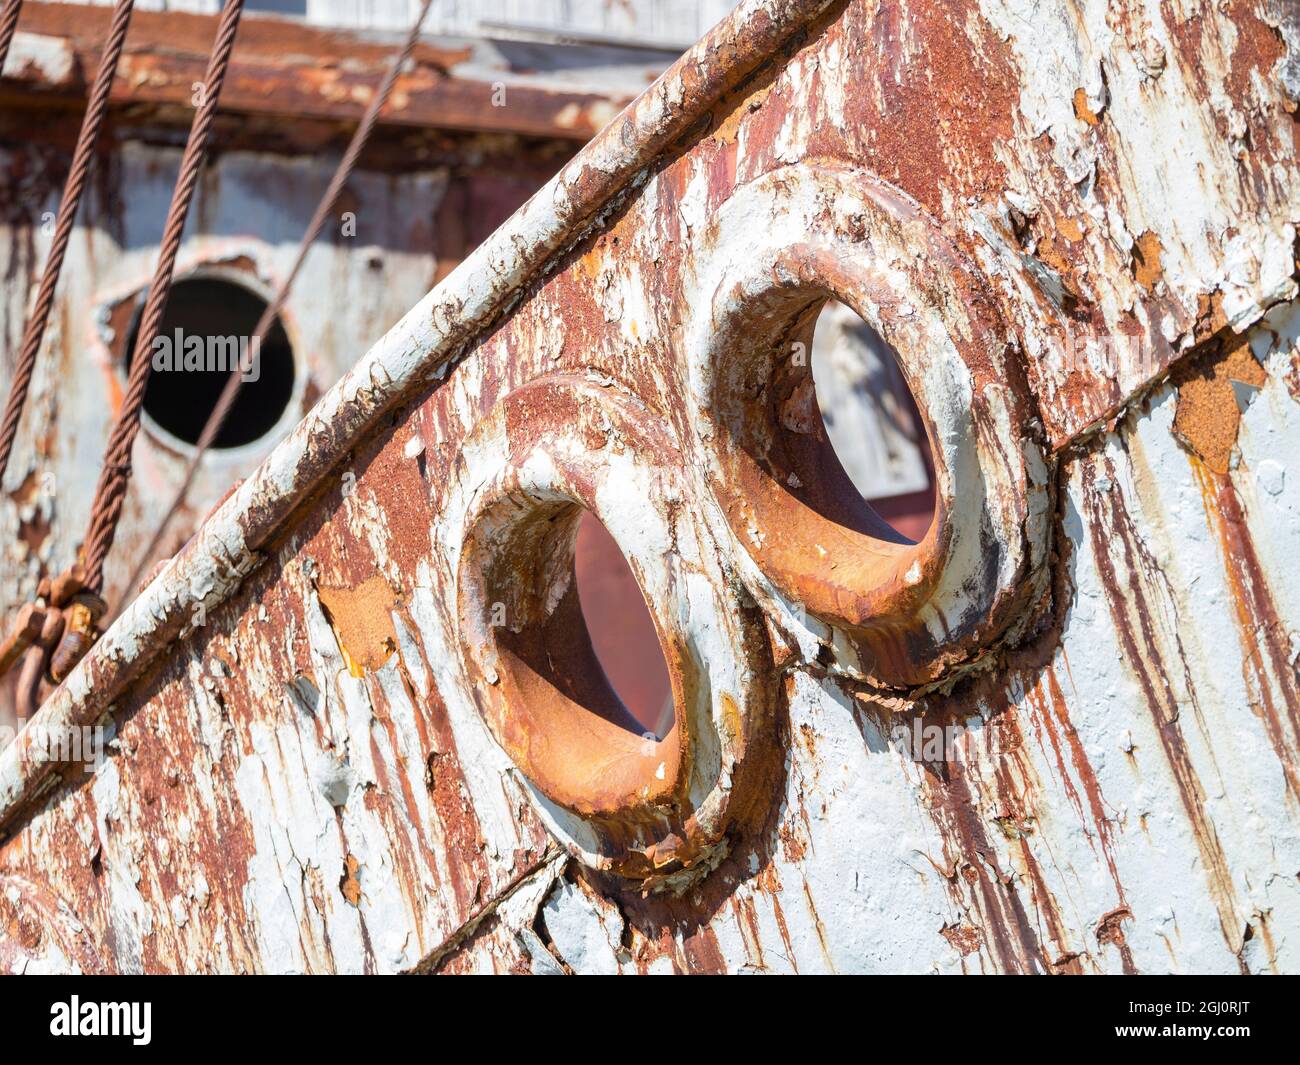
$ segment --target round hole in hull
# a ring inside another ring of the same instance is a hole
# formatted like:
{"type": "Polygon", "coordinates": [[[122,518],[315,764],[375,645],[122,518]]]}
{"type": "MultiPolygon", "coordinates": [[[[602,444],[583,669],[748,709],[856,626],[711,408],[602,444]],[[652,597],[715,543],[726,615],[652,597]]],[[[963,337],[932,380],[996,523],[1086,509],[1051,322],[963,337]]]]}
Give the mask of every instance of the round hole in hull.
{"type": "MultiPolygon", "coordinates": [[[[203,275],[180,279],[172,285],[158,335],[150,352],[153,366],[145,392],[144,412],[157,427],[186,445],[196,444],[233,367],[245,375],[234,405],[212,447],[229,450],[250,444],[270,433],[281,420],[293,397],[295,380],[294,356],[282,323],[278,319],[260,345],[253,344],[253,332],[268,303],[252,289],[223,277],[203,275]]],[[[124,353],[128,373],[140,328],[141,307],[134,316],[124,353]]]]}

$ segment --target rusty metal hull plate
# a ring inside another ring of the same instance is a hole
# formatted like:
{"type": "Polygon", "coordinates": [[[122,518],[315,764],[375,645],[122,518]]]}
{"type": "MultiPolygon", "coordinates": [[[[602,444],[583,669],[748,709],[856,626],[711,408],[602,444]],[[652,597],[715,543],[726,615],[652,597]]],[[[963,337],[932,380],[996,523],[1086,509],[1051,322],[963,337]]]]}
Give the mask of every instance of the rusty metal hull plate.
{"type": "Polygon", "coordinates": [[[92,773],[34,768],[23,736],[0,760],[6,830],[0,873],[46,889],[88,932],[89,954],[68,936],[39,956],[119,970],[1024,972],[1295,971],[1300,907],[1300,708],[1295,667],[1300,586],[1291,572],[1300,484],[1288,468],[1300,440],[1300,314],[1293,257],[1300,185],[1283,14],[1266,2],[1191,12],[1099,3],[1030,23],[1013,2],[743,6],[399,325],[236,493],[46,706],[38,723],[112,722],[112,754],[92,773]],[[895,346],[930,433],[940,499],[935,523],[920,544],[898,544],[816,477],[818,435],[796,430],[803,388],[791,362],[819,300],[845,301],[895,346]],[[673,678],[677,725],[660,738],[627,733],[590,668],[571,584],[573,520],[580,507],[601,516],[638,576],[673,678]],[[1138,338],[1110,369],[1065,343],[1075,329],[1138,338]],[[1177,159],[1196,189],[1156,179],[1177,159]]]}

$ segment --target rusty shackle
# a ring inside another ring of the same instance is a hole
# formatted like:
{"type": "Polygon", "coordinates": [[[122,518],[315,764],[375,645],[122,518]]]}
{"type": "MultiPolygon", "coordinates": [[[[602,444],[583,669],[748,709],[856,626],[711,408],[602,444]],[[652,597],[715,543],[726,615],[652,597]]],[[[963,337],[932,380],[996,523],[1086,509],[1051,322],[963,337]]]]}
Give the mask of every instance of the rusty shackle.
{"type": "Polygon", "coordinates": [[[50,681],[57,685],[65,679],[98,638],[100,634],[98,623],[107,611],[107,605],[103,599],[93,593],[83,590],[76,593],[63,611],[65,627],[57,646],[51,654],[48,673],[50,681]]]}
{"type": "Polygon", "coordinates": [[[27,603],[22,606],[9,633],[0,644],[0,676],[4,675],[23,658],[25,652],[40,636],[45,621],[46,611],[36,603],[27,603]]]}
{"type": "Polygon", "coordinates": [[[43,578],[38,585],[36,601],[22,606],[9,634],[0,645],[0,676],[21,662],[16,695],[17,709],[22,717],[31,717],[42,703],[42,686],[59,684],[66,678],[99,636],[98,624],[106,612],[106,604],[103,599],[84,588],[84,570],[78,562],[54,578],[43,578]]]}

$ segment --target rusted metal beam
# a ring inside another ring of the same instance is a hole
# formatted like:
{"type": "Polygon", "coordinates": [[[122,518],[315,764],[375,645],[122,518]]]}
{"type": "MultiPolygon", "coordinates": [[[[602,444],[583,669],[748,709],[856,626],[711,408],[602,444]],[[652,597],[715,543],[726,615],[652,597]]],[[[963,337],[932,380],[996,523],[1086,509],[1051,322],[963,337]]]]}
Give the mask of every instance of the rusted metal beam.
{"type": "MultiPolygon", "coordinates": [[[[412,68],[398,80],[392,103],[383,116],[384,125],[509,133],[586,141],[603,127],[632,96],[546,84],[544,76],[486,65],[471,41],[426,39],[414,52],[412,68]]],[[[223,112],[288,119],[354,122],[361,118],[395,44],[381,35],[326,29],[288,20],[258,17],[242,27],[222,101],[223,112]]],[[[25,6],[19,36],[0,87],[5,107],[30,107],[39,99],[75,107],[88,90],[87,71],[94,71],[110,12],[103,7],[33,1],[25,6]]],[[[137,14],[110,102],[116,109],[175,106],[190,108],[194,82],[201,81],[216,16],[148,11],[137,14]]]]}

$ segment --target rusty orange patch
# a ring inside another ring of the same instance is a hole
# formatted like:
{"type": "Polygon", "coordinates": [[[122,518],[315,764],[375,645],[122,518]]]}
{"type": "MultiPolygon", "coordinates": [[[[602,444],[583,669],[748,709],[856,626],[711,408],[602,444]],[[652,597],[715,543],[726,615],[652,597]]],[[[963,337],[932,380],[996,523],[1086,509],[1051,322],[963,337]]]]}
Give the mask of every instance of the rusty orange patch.
{"type": "Polygon", "coordinates": [[[1162,277],[1162,256],[1163,248],[1158,236],[1151,230],[1143,232],[1137,239],[1133,249],[1133,269],[1134,275],[1139,284],[1148,291],[1152,291],[1162,277]]]}
{"type": "Polygon", "coordinates": [[[1220,474],[1227,473],[1240,424],[1240,412],[1232,385],[1234,381],[1260,388],[1266,381],[1266,372],[1253,356],[1244,338],[1233,338],[1230,344],[1202,363],[1179,386],[1173,432],[1211,469],[1220,474]]]}
{"type": "Polygon", "coordinates": [[[1080,241],[1083,237],[1083,232],[1081,227],[1075,219],[1068,216],[1062,216],[1057,223],[1058,230],[1065,239],[1073,243],[1080,241]]]}
{"type": "Polygon", "coordinates": [[[397,648],[397,639],[390,612],[397,604],[397,597],[382,576],[374,575],[353,588],[319,587],[320,600],[353,676],[361,676],[364,671],[378,670],[397,648]]]}
{"type": "Polygon", "coordinates": [[[345,859],[343,874],[340,879],[340,889],[348,903],[355,907],[359,905],[361,894],[361,890],[357,873],[360,867],[357,859],[352,854],[348,853],[345,859]]]}
{"type": "Polygon", "coordinates": [[[1122,925],[1123,921],[1133,921],[1132,912],[1126,907],[1121,907],[1103,915],[1097,926],[1096,934],[1099,944],[1113,944],[1121,947],[1125,945],[1126,940],[1122,925]]]}
{"type": "Polygon", "coordinates": [[[1216,290],[1211,294],[1199,294],[1195,334],[1198,340],[1208,337],[1227,327],[1227,317],[1224,308],[1224,296],[1222,290],[1216,290]]]}
{"type": "Polygon", "coordinates": [[[1077,88],[1074,94],[1073,100],[1074,112],[1077,118],[1092,126],[1098,125],[1101,116],[1092,110],[1089,104],[1086,91],[1082,88],[1077,88]]]}
{"type": "Polygon", "coordinates": [[[738,101],[728,112],[719,114],[719,120],[712,136],[717,143],[724,145],[729,144],[736,140],[742,120],[749,114],[759,109],[772,90],[772,82],[762,86],[746,98],[738,101]]]}
{"type": "Polygon", "coordinates": [[[963,956],[967,956],[979,950],[982,938],[980,930],[972,925],[946,925],[940,929],[940,934],[963,956]]]}

